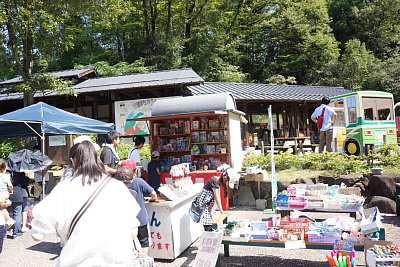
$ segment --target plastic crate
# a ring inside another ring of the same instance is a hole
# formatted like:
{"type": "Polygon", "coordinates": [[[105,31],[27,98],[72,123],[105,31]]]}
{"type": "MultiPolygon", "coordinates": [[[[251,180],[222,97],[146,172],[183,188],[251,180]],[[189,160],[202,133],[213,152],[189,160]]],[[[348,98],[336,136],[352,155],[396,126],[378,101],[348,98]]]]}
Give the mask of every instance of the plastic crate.
{"type": "Polygon", "coordinates": [[[340,239],[340,237],[334,236],[326,236],[312,235],[308,235],[308,240],[309,242],[318,243],[329,243],[333,244],[335,241],[340,239]]]}

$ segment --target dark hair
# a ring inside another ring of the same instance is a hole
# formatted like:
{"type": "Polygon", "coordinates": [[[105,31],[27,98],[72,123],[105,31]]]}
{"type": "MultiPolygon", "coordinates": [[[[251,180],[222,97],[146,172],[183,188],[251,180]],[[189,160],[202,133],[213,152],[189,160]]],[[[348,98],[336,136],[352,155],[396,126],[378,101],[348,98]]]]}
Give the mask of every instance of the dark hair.
{"type": "Polygon", "coordinates": [[[134,140],[135,146],[138,146],[145,143],[145,138],[142,136],[136,136],[134,140]]]}
{"type": "Polygon", "coordinates": [[[132,169],[130,167],[126,166],[121,166],[123,167],[119,167],[116,172],[114,177],[118,180],[124,182],[128,182],[128,181],[133,179],[134,174],[132,169]]]}
{"type": "Polygon", "coordinates": [[[227,197],[229,193],[230,189],[228,185],[229,183],[230,178],[229,177],[226,171],[224,171],[220,176],[218,180],[219,180],[219,184],[223,187],[224,191],[224,197],[227,197]]]}
{"type": "Polygon", "coordinates": [[[2,171],[6,169],[7,167],[7,165],[6,160],[1,158],[0,161],[0,171],[2,171]]]}
{"type": "Polygon", "coordinates": [[[120,137],[120,133],[116,132],[118,131],[113,130],[109,132],[106,137],[106,143],[111,144],[112,144],[113,140],[118,139],[116,138],[120,137]]]}
{"type": "Polygon", "coordinates": [[[328,105],[330,102],[330,98],[326,96],[325,95],[322,99],[322,104],[328,105]]]}
{"type": "Polygon", "coordinates": [[[39,145],[35,145],[33,148],[33,150],[40,150],[40,146],[39,145]]]}
{"type": "Polygon", "coordinates": [[[85,180],[90,185],[92,181],[97,182],[105,173],[103,169],[103,165],[98,157],[94,147],[92,143],[88,141],[84,141],[76,145],[76,149],[70,156],[74,162],[74,172],[75,176],[82,175],[82,185],[85,185],[85,180]]]}

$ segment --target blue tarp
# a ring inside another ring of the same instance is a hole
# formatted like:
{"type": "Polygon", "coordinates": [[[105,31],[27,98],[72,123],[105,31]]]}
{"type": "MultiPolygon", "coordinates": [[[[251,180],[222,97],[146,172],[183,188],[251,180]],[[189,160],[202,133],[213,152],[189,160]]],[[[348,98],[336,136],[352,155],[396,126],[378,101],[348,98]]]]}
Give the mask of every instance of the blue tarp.
{"type": "Polygon", "coordinates": [[[31,127],[39,134],[89,134],[91,133],[104,134],[114,129],[114,124],[100,121],[88,118],[65,111],[45,103],[41,102],[35,104],[0,116],[0,137],[25,136],[32,136],[37,134],[29,127],[31,127]]]}

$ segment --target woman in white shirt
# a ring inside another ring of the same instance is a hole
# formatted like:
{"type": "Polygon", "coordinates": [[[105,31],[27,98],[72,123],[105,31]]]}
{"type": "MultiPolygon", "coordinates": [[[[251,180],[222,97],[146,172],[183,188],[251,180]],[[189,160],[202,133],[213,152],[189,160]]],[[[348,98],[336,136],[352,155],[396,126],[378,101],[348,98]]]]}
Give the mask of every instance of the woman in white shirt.
{"type": "Polygon", "coordinates": [[[109,180],[102,167],[102,163],[98,158],[94,147],[90,142],[84,141],[78,145],[75,153],[71,155],[74,174],[72,178],[60,182],[47,197],[33,208],[32,237],[37,240],[42,240],[46,234],[58,233],[64,246],[57,262],[57,266],[132,266],[134,257],[133,252],[134,248],[132,236],[136,236],[139,223],[136,217],[140,209],[138,204],[124,184],[114,179],[109,180]],[[104,185],[100,192],[80,218],[71,232],[70,227],[75,216],[99,185],[104,185]]]}

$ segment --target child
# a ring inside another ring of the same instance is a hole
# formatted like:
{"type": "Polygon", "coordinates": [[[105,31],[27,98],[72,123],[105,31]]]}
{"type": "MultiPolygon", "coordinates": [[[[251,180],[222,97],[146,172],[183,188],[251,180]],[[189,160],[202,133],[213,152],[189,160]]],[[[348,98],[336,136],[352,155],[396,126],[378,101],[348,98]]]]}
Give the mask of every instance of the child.
{"type": "Polygon", "coordinates": [[[159,160],[160,153],[157,151],[153,151],[151,155],[152,158],[147,168],[148,170],[148,183],[158,194],[158,189],[160,186],[161,164],[159,160]]]}
{"type": "MultiPolygon", "coordinates": [[[[7,165],[5,160],[4,159],[0,159],[0,198],[4,198],[6,199],[6,203],[7,205],[11,205],[11,200],[10,202],[9,197],[13,192],[13,186],[11,182],[10,174],[6,174],[6,167],[7,165]]],[[[6,208],[4,208],[1,210],[7,223],[8,228],[10,228],[15,222],[10,216],[6,208]]]]}

